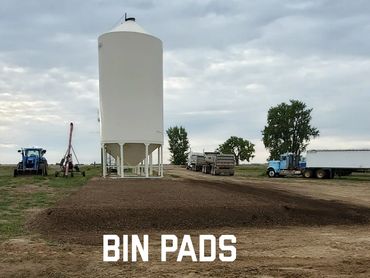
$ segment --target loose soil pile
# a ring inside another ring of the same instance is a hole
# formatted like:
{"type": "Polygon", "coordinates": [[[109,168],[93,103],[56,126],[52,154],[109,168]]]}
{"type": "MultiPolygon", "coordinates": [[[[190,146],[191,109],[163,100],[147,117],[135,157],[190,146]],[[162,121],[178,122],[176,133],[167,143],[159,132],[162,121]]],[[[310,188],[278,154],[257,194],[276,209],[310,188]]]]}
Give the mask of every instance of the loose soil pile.
{"type": "Polygon", "coordinates": [[[55,207],[47,209],[36,215],[28,224],[29,228],[43,234],[49,238],[65,241],[89,244],[100,244],[102,235],[109,233],[123,234],[132,233],[146,233],[150,231],[193,230],[221,227],[264,227],[297,225],[301,226],[363,224],[370,223],[370,209],[364,207],[311,198],[285,191],[273,189],[260,188],[256,185],[241,185],[222,182],[216,182],[189,180],[152,179],[148,180],[140,179],[112,180],[97,179],[90,182],[75,193],[58,203],[55,207]]]}

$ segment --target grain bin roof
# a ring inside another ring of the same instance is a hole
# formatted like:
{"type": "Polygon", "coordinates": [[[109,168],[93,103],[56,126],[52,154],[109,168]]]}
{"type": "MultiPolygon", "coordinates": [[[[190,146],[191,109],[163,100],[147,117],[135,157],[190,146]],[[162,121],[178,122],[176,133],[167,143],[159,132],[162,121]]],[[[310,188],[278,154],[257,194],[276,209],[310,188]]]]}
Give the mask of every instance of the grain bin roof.
{"type": "Polygon", "coordinates": [[[110,32],[132,32],[141,33],[149,35],[151,35],[138,24],[134,21],[128,20],[130,21],[126,21],[112,29],[110,32]]]}

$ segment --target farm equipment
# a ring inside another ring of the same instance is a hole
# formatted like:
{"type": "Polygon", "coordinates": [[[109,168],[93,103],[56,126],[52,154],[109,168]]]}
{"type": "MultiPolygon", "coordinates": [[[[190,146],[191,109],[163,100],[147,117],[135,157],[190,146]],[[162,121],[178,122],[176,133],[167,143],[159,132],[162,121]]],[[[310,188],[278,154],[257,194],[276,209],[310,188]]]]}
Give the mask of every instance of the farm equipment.
{"type": "Polygon", "coordinates": [[[42,156],[46,153],[46,150],[41,148],[23,148],[17,151],[22,154],[22,161],[17,164],[17,168],[15,169],[14,170],[14,178],[15,176],[28,174],[33,175],[38,175],[47,176],[47,168],[48,166],[46,158],[42,156]]]}
{"type": "Polygon", "coordinates": [[[68,177],[69,175],[72,177],[77,173],[83,175],[81,176],[85,176],[85,171],[80,171],[79,164],[80,164],[73,148],[72,143],[73,123],[70,123],[70,127],[68,145],[67,150],[64,156],[61,160],[59,164],[60,168],[60,170],[55,172],[55,176],[58,177],[59,175],[64,177],[68,177]],[[73,164],[73,156],[74,156],[77,162],[77,164],[73,164]]]}
{"type": "Polygon", "coordinates": [[[370,149],[360,149],[356,150],[308,150],[306,156],[306,161],[299,161],[298,157],[295,157],[291,154],[285,154],[281,156],[280,160],[272,160],[268,162],[268,166],[267,173],[269,177],[273,177],[286,175],[290,173],[301,175],[306,178],[311,178],[315,177],[320,179],[327,178],[334,178],[335,175],[340,176],[344,176],[349,175],[353,172],[361,172],[370,170],[370,149]]]}

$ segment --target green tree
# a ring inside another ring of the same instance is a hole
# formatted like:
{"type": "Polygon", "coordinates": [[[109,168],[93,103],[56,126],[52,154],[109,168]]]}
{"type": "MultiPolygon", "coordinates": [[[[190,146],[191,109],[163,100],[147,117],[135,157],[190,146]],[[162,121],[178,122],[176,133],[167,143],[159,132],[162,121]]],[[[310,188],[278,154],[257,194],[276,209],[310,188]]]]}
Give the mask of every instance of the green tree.
{"type": "Polygon", "coordinates": [[[237,165],[239,165],[239,161],[241,161],[245,160],[249,162],[252,157],[253,159],[255,150],[254,147],[255,145],[249,141],[239,137],[233,136],[230,137],[230,138],[226,140],[223,144],[219,145],[218,149],[217,150],[222,153],[227,154],[233,154],[235,158],[236,164],[237,165]]]}
{"type": "Polygon", "coordinates": [[[171,156],[170,160],[172,164],[178,165],[182,165],[186,164],[188,154],[189,146],[189,142],[185,128],[181,126],[180,127],[176,126],[168,128],[166,132],[168,136],[169,148],[170,153],[171,151],[171,156]]]}
{"type": "Polygon", "coordinates": [[[311,125],[311,119],[312,121],[311,113],[313,109],[307,108],[306,104],[297,100],[290,100],[290,104],[282,103],[269,109],[267,117],[267,124],[262,132],[264,145],[270,151],[270,159],[279,159],[280,154],[290,152],[299,155],[306,149],[311,139],[319,136],[319,130],[311,125]]]}

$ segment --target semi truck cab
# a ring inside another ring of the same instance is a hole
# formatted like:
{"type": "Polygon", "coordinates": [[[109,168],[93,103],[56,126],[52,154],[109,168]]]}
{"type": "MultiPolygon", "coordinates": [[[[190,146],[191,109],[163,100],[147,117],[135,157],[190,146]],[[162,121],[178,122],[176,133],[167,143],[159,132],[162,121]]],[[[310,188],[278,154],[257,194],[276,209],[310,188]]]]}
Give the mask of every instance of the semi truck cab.
{"type": "Polygon", "coordinates": [[[292,153],[285,153],[280,156],[280,160],[272,160],[268,161],[267,174],[269,177],[273,177],[289,175],[300,175],[302,171],[302,169],[304,169],[306,165],[305,161],[300,161],[300,156],[296,155],[292,153]]]}

